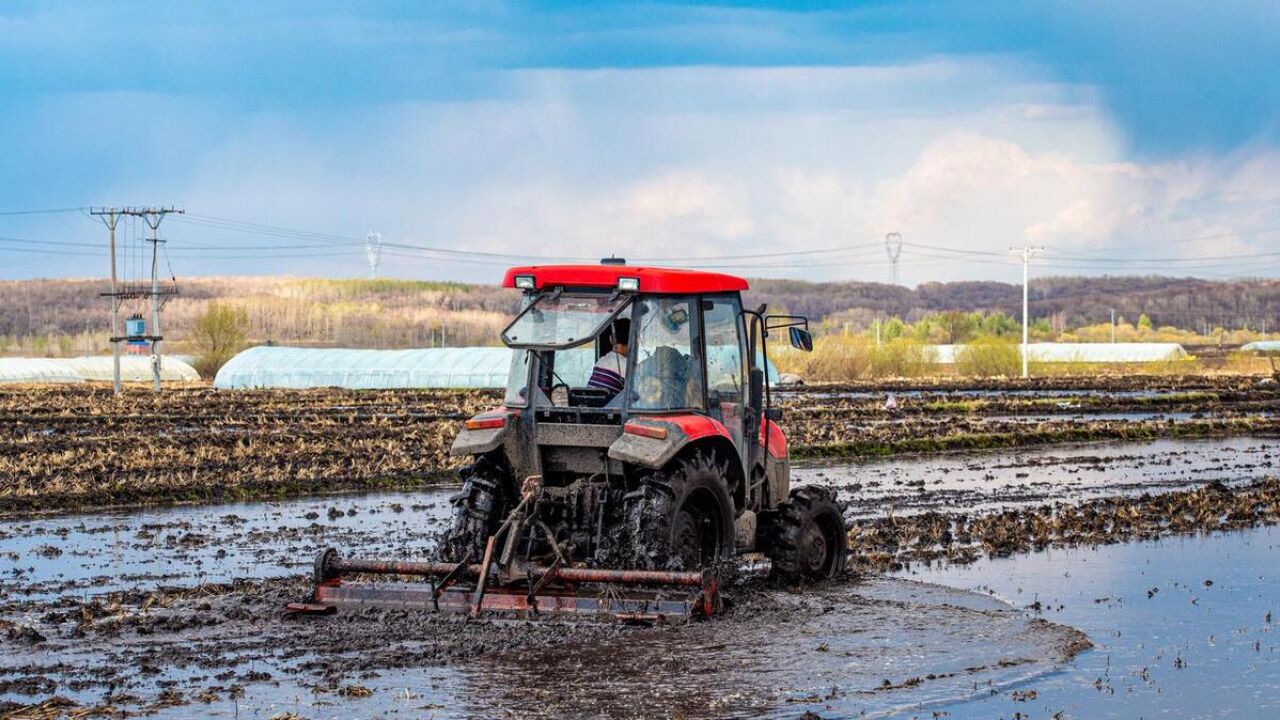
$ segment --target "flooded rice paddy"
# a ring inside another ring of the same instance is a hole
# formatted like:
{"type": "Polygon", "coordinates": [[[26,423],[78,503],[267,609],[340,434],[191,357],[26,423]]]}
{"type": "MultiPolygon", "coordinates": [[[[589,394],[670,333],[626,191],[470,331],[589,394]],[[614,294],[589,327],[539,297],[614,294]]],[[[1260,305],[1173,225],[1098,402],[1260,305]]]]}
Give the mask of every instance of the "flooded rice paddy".
{"type": "MultiPolygon", "coordinates": [[[[609,623],[526,623],[498,620],[464,624],[459,619],[379,612],[310,620],[283,620],[280,605],[302,595],[315,551],[331,545],[355,555],[421,557],[447,515],[450,487],[407,493],[382,493],[0,520],[0,633],[8,633],[10,651],[0,662],[0,702],[29,703],[57,694],[81,705],[146,710],[160,717],[397,717],[798,717],[809,711],[821,717],[1049,717],[1272,716],[1278,669],[1269,645],[1271,603],[1280,597],[1271,563],[1280,532],[1270,528],[1089,549],[1054,550],[937,569],[838,583],[800,593],[760,588],[735,589],[736,606],[723,620],[665,628],[625,628],[609,623]],[[1235,691],[1198,701],[1191,694],[1216,687],[1235,691]]],[[[841,486],[852,518],[943,510],[975,512],[1253,481],[1274,474],[1280,441],[1240,437],[1088,445],[911,457],[795,468],[794,480],[841,486]]]]}
{"type": "MultiPolygon", "coordinates": [[[[434,536],[448,516],[451,486],[421,491],[338,495],[280,501],[185,506],[0,521],[0,588],[10,600],[41,600],[167,584],[227,582],[238,577],[269,578],[309,571],[315,552],[324,547],[351,548],[354,555],[420,557],[432,547],[434,536]]],[[[1253,437],[1195,440],[1161,440],[1148,443],[1106,443],[1009,451],[908,457],[827,466],[815,465],[793,468],[793,482],[829,484],[840,489],[851,519],[891,512],[901,515],[933,509],[974,510],[1028,506],[1051,500],[1072,500],[1191,487],[1215,482],[1240,483],[1274,474],[1280,459],[1280,441],[1253,437]]]]}
{"type": "Polygon", "coordinates": [[[1265,528],[1088,548],[1062,549],[906,574],[910,577],[991,595],[1043,618],[1083,630],[1096,645],[1092,651],[1079,654],[1059,670],[995,692],[977,692],[962,701],[945,703],[928,709],[957,720],[1001,717],[1058,718],[1280,718],[1280,579],[1276,559],[1280,551],[1280,527],[1265,528]]]}

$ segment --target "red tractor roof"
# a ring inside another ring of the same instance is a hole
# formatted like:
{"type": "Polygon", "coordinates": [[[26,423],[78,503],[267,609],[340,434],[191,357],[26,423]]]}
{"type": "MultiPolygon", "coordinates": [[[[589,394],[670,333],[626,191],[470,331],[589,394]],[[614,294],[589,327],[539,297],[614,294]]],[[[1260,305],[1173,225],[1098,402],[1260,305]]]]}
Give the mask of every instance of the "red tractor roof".
{"type": "Polygon", "coordinates": [[[515,267],[506,272],[502,287],[514,288],[516,276],[533,276],[535,289],[559,286],[612,288],[618,286],[619,278],[638,278],[640,293],[682,294],[728,292],[747,290],[749,285],[744,279],[722,273],[622,265],[597,265],[555,265],[515,267]]]}

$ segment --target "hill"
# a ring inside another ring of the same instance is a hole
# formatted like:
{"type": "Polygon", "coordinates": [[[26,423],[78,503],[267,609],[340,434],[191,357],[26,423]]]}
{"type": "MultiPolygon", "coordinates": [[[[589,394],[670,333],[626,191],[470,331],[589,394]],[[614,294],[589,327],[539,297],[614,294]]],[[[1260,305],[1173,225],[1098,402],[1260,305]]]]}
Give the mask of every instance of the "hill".
{"type": "MultiPolygon", "coordinates": [[[[205,277],[180,281],[181,295],[167,305],[161,322],[172,352],[183,351],[182,340],[195,318],[214,300],[246,308],[250,318],[250,337],[257,342],[365,347],[420,347],[491,343],[517,305],[517,294],[493,286],[419,281],[269,277],[205,277]]],[[[1280,302],[1280,281],[1217,281],[1149,276],[1145,277],[1049,277],[1032,280],[1031,317],[1046,320],[1055,331],[1109,321],[1111,309],[1131,322],[1146,313],[1155,326],[1248,328],[1276,329],[1280,302]]],[[[817,283],[795,280],[755,279],[747,298],[750,304],[768,303],[773,310],[804,314],[832,328],[864,329],[876,319],[898,317],[911,323],[929,314],[953,310],[1019,313],[1021,286],[994,282],[927,283],[915,288],[856,282],[817,283]]],[[[93,354],[105,351],[108,332],[108,304],[99,294],[107,289],[103,279],[0,281],[0,353],[47,355],[93,354]]],[[[145,303],[125,308],[149,315],[145,303]]]]}

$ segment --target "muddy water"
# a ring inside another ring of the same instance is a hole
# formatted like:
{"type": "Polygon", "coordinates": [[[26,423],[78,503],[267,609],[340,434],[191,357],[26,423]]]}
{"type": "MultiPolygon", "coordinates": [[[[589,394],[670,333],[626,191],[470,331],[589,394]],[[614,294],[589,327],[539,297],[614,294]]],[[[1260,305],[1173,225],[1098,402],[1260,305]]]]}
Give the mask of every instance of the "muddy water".
{"type": "MultiPolygon", "coordinates": [[[[309,571],[316,552],[331,545],[353,556],[421,557],[432,545],[432,537],[447,517],[450,487],[412,493],[382,493],[261,502],[0,521],[0,590],[8,600],[37,600],[121,590],[282,576],[309,571]]],[[[797,484],[816,482],[841,486],[851,516],[914,512],[932,508],[977,509],[1193,486],[1219,480],[1231,484],[1275,473],[1280,457],[1280,442],[1266,439],[1230,438],[1105,444],[874,460],[839,466],[794,468],[793,479],[797,484]]]]}
{"type": "MultiPolygon", "coordinates": [[[[285,580],[211,599],[184,599],[148,608],[143,601],[96,610],[87,630],[77,611],[48,612],[57,603],[112,591],[300,575],[320,547],[333,545],[352,555],[420,557],[447,513],[448,488],[417,493],[393,493],[0,521],[0,587],[5,619],[38,629],[47,642],[14,646],[0,662],[0,700],[28,701],[56,692],[91,704],[113,690],[137,695],[136,706],[154,702],[162,688],[181,692],[187,701],[206,691],[209,703],[155,709],[164,717],[268,717],[287,709],[306,717],[465,715],[498,717],[506,707],[534,717],[796,717],[808,709],[828,717],[926,712],[922,708],[969,708],[975,697],[1041,687],[1064,708],[1092,687],[1097,652],[1085,654],[1066,674],[1049,674],[1082,640],[1066,626],[1042,623],[1020,607],[1033,602],[1018,586],[1081,612],[1046,613],[1049,620],[1087,629],[1094,639],[1116,629],[1084,622],[1093,599],[1115,596],[1101,575],[1087,592],[1065,577],[1058,557],[1086,557],[1072,573],[1094,570],[1085,552],[1021,557],[1000,568],[1044,566],[1015,576],[930,575],[924,579],[962,585],[956,590],[891,578],[794,595],[775,591],[739,592],[736,610],[717,623],[645,630],[554,626],[533,632],[510,622],[462,623],[378,616],[281,622],[276,609],[302,593],[305,583],[285,580]],[[353,683],[371,690],[369,698],[335,692],[353,683]],[[997,599],[972,592],[1002,583],[997,599]]],[[[1010,452],[906,458],[795,471],[796,481],[843,484],[855,514],[1027,504],[1253,478],[1272,473],[1280,448],[1274,440],[1240,438],[1060,447],[1010,452]]],[[[1133,592],[1139,556],[1113,562],[1126,571],[1124,603],[1147,597],[1133,592]]],[[[1213,548],[1188,555],[1187,574],[1218,567],[1213,548]]],[[[1151,586],[1191,588],[1186,577],[1160,575],[1151,586]]],[[[1277,597],[1274,586],[1252,588],[1243,577],[1232,580],[1248,591],[1277,597]]],[[[1188,647],[1193,638],[1167,636],[1167,647],[1188,647]]],[[[1266,576],[1261,550],[1253,560],[1258,576],[1266,576]]],[[[1135,637],[1153,628],[1135,624],[1135,637]]]]}
{"type": "Polygon", "coordinates": [[[1018,711],[1026,717],[1115,718],[1280,718],[1280,573],[1275,562],[1280,549],[1280,528],[1266,527],[1253,530],[1084,549],[1058,550],[915,574],[911,577],[987,593],[1020,607],[1040,603],[1039,616],[1085,630],[1098,647],[1077,657],[1061,670],[1003,691],[937,707],[952,719],[1011,717],[1018,711]]]}
{"type": "Polygon", "coordinates": [[[831,484],[843,489],[842,497],[850,502],[849,515],[856,517],[944,508],[951,510],[977,510],[1191,487],[1218,481],[1231,484],[1276,474],[1280,464],[1280,440],[1239,437],[1196,440],[1159,440],[1146,443],[1106,443],[874,460],[836,466],[800,466],[792,469],[793,482],[831,484]]]}
{"type": "Polygon", "coordinates": [[[315,553],[324,546],[350,548],[353,555],[418,556],[432,545],[434,534],[448,515],[450,488],[413,493],[384,493],[301,499],[284,502],[257,502],[0,521],[0,588],[7,599],[44,599],[67,594],[78,597],[86,593],[229,581],[235,578],[265,578],[310,571],[315,553]]]}
{"type": "Polygon", "coordinates": [[[1147,398],[1168,395],[1171,391],[1150,389],[1130,390],[1008,388],[998,390],[980,389],[918,390],[852,390],[828,391],[788,390],[777,394],[784,397],[791,396],[813,397],[818,399],[847,398],[853,399],[884,398],[890,395],[900,398],[911,398],[923,396],[952,396],[965,398],[1042,397],[1062,397],[1147,398]]]}
{"type": "Polygon", "coordinates": [[[569,642],[545,636],[570,627],[487,621],[464,626],[456,620],[401,626],[391,634],[382,615],[344,615],[306,621],[279,621],[257,611],[236,618],[235,601],[182,602],[122,621],[82,635],[47,622],[39,624],[45,643],[12,647],[0,673],[0,685],[20,674],[46,688],[52,684],[87,704],[113,690],[151,700],[161,687],[186,699],[204,695],[218,698],[195,706],[159,708],[159,717],[268,717],[287,710],[308,718],[366,716],[419,717],[427,709],[446,717],[627,718],[796,717],[807,711],[838,717],[893,714],[905,708],[947,702],[971,695],[974,687],[1000,689],[1050,672],[1088,643],[1080,632],[1041,620],[986,595],[886,577],[858,584],[838,584],[801,593],[739,589],[740,604],[718,621],[659,628],[574,627],[569,642]],[[488,641],[473,658],[442,666],[423,650],[488,641]],[[376,635],[384,648],[347,647],[352,634],[376,635]],[[231,685],[243,685],[243,696],[227,701],[231,685]]]}

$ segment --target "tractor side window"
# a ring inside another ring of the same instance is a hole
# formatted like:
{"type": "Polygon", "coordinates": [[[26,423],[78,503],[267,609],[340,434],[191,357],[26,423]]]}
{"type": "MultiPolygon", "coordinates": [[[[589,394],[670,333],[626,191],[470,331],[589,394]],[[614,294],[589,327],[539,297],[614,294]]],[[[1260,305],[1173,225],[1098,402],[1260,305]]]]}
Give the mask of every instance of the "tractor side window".
{"type": "Polygon", "coordinates": [[[510,367],[504,403],[507,407],[519,408],[528,407],[529,367],[531,352],[527,350],[512,350],[512,362],[510,367]]]}
{"type": "Polygon", "coordinates": [[[646,297],[639,301],[635,311],[635,323],[639,324],[635,336],[635,346],[629,354],[634,358],[634,375],[629,379],[631,410],[661,410],[701,408],[703,404],[702,365],[695,340],[695,307],[691,298],[646,297]]]}
{"type": "Polygon", "coordinates": [[[586,387],[595,361],[595,347],[589,344],[572,348],[553,351],[549,350],[537,353],[539,360],[539,377],[537,385],[541,389],[535,396],[535,407],[567,407],[572,405],[570,395],[573,390],[586,387]]]}
{"type": "Polygon", "coordinates": [[[742,341],[740,307],[736,298],[721,298],[707,298],[704,304],[704,330],[707,359],[707,380],[708,396],[715,395],[724,403],[742,403],[744,398],[744,355],[742,341]]]}
{"type": "Polygon", "coordinates": [[[572,388],[587,387],[596,358],[594,345],[589,344],[567,349],[560,350],[548,354],[554,356],[555,382],[565,384],[572,388]]]}

